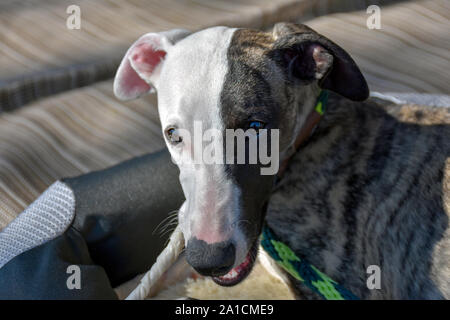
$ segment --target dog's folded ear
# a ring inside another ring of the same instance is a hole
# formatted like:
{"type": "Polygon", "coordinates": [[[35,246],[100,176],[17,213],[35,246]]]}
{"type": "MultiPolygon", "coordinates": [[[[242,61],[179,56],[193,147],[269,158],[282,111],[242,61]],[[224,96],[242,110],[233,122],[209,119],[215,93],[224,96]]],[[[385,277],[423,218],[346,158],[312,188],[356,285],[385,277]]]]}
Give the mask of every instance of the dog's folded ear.
{"type": "Polygon", "coordinates": [[[190,34],[189,30],[175,29],[170,31],[157,33],[148,33],[139,38],[127,51],[117,71],[114,81],[114,93],[120,100],[129,100],[134,99],[142,95],[153,91],[153,87],[157,82],[166,53],[175,43],[190,34]]]}
{"type": "Polygon", "coordinates": [[[345,97],[355,101],[361,101],[367,99],[369,95],[369,90],[365,79],[358,67],[349,54],[336,44],[305,25],[289,23],[279,23],[274,26],[273,35],[275,39],[273,55],[286,69],[290,77],[306,81],[318,80],[318,83],[321,88],[333,91],[345,97]]]}

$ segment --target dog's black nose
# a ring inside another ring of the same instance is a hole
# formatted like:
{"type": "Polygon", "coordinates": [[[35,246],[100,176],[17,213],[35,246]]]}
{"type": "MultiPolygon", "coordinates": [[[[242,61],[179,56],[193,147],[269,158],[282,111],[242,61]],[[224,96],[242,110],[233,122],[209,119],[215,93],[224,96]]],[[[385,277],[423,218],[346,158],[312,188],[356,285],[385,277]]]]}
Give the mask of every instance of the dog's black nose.
{"type": "Polygon", "coordinates": [[[221,276],[226,274],[233,266],[235,259],[235,246],[230,241],[226,241],[217,243],[209,244],[194,237],[188,241],[186,248],[186,258],[188,263],[200,274],[206,276],[221,276]]]}

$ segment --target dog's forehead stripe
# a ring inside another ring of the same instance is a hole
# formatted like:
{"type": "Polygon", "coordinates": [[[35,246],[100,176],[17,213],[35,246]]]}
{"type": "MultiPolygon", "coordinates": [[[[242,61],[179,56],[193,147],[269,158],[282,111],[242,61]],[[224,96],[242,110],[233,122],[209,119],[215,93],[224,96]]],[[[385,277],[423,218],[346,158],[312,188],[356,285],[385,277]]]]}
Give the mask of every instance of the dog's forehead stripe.
{"type": "Polygon", "coordinates": [[[276,72],[271,72],[271,64],[273,64],[267,54],[272,48],[274,40],[271,33],[248,29],[238,29],[234,33],[229,46],[227,54],[228,71],[224,81],[220,99],[221,118],[226,128],[235,129],[240,127],[242,120],[255,113],[261,113],[272,117],[271,106],[274,100],[271,92],[274,92],[273,84],[276,80],[276,72]]]}
{"type": "Polygon", "coordinates": [[[230,44],[230,49],[233,47],[237,48],[238,47],[245,51],[245,49],[254,50],[267,50],[271,48],[274,40],[272,35],[270,33],[262,32],[257,30],[247,29],[237,29],[233,36],[232,40],[230,44]]]}

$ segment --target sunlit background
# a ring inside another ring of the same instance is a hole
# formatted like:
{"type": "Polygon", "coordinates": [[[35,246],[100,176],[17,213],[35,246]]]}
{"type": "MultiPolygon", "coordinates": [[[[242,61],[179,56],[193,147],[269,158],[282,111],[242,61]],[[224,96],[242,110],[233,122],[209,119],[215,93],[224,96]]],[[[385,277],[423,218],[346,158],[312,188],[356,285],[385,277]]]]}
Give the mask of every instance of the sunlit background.
{"type": "Polygon", "coordinates": [[[125,1],[121,0],[1,0],[0,8],[0,230],[18,214],[55,180],[106,167],[135,156],[163,148],[155,95],[127,103],[119,102],[112,93],[112,78],[120,60],[131,43],[144,33],[182,27],[193,30],[215,25],[222,25],[268,29],[277,21],[295,21],[304,23],[333,40],[348,51],[358,63],[367,79],[372,91],[387,92],[450,94],[450,0],[400,1],[284,0],[166,0],[162,1],[140,0],[125,1]],[[379,29],[367,27],[373,13],[365,11],[371,3],[380,7],[379,29]],[[79,28],[73,28],[74,11],[67,9],[74,5],[80,7],[79,28]]]}

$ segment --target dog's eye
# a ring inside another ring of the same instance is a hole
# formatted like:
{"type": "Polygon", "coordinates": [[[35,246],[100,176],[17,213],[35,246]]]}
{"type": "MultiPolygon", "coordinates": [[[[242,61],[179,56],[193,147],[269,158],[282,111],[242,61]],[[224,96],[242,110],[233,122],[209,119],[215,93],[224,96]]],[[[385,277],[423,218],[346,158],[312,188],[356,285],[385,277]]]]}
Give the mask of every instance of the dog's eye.
{"type": "Polygon", "coordinates": [[[251,129],[255,129],[257,131],[264,128],[265,127],[265,123],[264,123],[260,121],[251,121],[249,124],[249,128],[251,129]]]}
{"type": "Polygon", "coordinates": [[[182,137],[179,134],[177,129],[175,128],[170,128],[166,130],[166,133],[169,141],[174,144],[180,143],[182,141],[182,137]]]}

